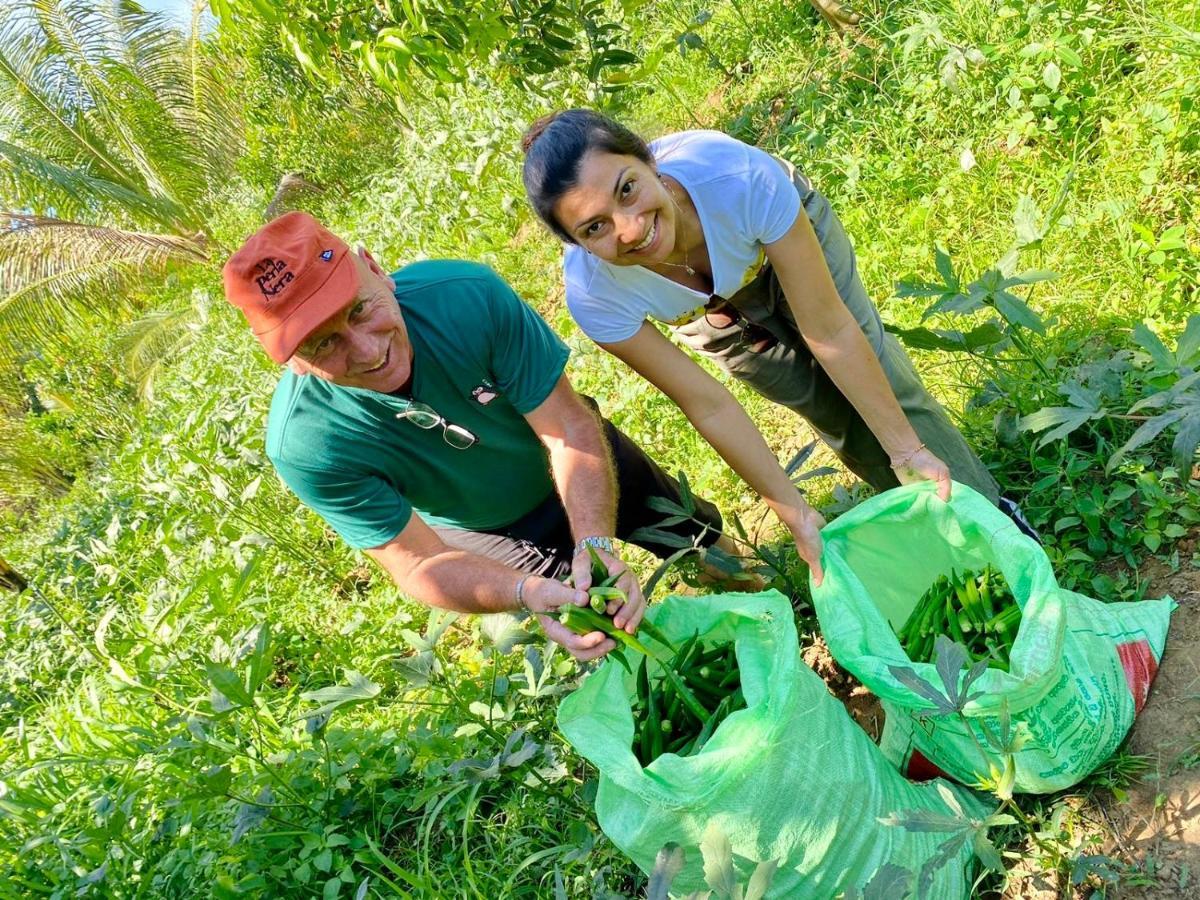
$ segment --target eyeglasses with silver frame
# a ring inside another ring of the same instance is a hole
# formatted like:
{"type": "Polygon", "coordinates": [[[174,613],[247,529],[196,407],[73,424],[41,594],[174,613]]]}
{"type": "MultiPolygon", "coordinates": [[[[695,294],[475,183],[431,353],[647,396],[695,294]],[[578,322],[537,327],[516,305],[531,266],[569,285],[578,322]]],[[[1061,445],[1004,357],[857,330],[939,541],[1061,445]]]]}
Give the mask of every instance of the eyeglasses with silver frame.
{"type": "Polygon", "coordinates": [[[418,401],[409,401],[406,409],[396,414],[396,419],[407,420],[419,428],[429,431],[441,425],[444,441],[455,449],[466,450],[478,442],[478,437],[466,428],[449,422],[430,406],[418,401]]]}

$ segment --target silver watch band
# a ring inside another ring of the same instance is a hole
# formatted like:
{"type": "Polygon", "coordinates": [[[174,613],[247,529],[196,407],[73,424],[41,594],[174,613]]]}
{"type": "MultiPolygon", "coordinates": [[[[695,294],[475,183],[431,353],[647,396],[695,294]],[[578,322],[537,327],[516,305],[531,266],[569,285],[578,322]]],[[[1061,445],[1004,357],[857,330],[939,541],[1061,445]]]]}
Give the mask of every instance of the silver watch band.
{"type": "Polygon", "coordinates": [[[605,536],[590,536],[580,539],[576,544],[574,550],[576,555],[584,551],[588,546],[603,550],[610,555],[614,555],[614,547],[613,538],[605,536]]]}

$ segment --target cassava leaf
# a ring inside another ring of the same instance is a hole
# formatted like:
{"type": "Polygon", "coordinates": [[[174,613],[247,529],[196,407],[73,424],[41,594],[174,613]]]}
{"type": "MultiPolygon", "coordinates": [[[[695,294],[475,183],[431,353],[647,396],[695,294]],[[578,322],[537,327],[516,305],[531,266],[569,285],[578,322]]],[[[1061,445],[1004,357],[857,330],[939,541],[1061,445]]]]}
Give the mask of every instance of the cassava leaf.
{"type": "Polygon", "coordinates": [[[703,868],[706,882],[715,891],[726,896],[732,895],[736,884],[732,854],[732,848],[728,838],[715,822],[710,822],[704,832],[699,846],[703,857],[703,868]]]}

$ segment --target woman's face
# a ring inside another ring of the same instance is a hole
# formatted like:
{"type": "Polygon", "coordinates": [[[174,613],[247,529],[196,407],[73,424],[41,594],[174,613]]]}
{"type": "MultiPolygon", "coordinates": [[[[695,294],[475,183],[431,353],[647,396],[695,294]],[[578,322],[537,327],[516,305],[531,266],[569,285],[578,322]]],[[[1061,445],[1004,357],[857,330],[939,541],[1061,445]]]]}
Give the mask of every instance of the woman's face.
{"type": "Polygon", "coordinates": [[[650,265],[663,262],[674,249],[677,223],[677,207],[654,170],[636,157],[591,150],[581,161],[576,185],[565,193],[554,206],[554,213],[558,221],[580,246],[601,259],[616,265],[650,265]]]}

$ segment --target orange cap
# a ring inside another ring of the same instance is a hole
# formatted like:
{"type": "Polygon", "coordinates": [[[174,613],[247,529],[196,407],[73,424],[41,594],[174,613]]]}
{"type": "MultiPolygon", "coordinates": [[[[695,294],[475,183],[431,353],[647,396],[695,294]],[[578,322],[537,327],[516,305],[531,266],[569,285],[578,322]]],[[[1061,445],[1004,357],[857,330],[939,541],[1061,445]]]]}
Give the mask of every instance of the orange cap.
{"type": "Polygon", "coordinates": [[[348,245],[306,213],[296,211],[282,215],[255,232],[227,262],[223,270],[226,298],[244,313],[253,333],[273,360],[279,363],[286,362],[308,335],[356,296],[360,285],[359,275],[348,245]]]}

